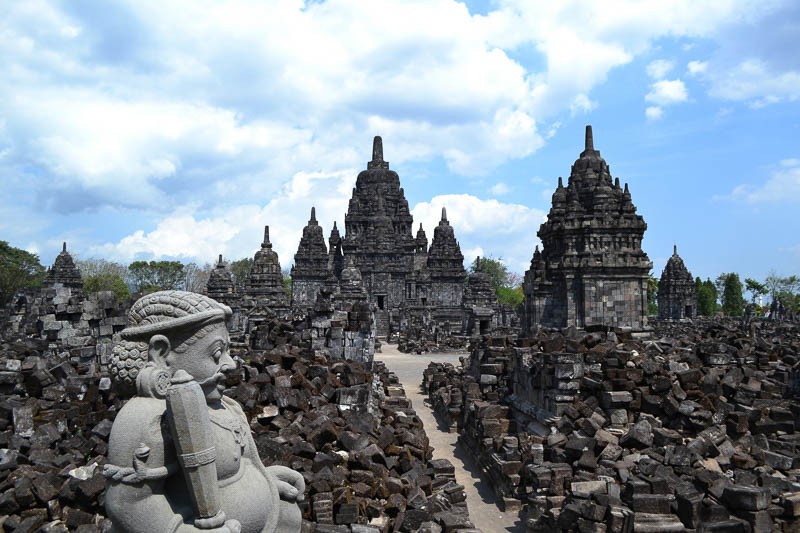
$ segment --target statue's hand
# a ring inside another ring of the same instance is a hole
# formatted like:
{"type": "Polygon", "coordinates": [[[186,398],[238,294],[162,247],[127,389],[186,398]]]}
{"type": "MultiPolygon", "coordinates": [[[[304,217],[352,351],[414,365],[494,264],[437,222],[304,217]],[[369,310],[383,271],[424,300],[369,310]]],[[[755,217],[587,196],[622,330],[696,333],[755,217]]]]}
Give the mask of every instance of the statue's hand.
{"type": "Polygon", "coordinates": [[[241,525],[239,521],[234,519],[227,519],[221,526],[215,527],[204,527],[202,522],[197,522],[193,525],[187,524],[183,524],[178,528],[177,533],[241,533],[241,525]]]}
{"type": "Polygon", "coordinates": [[[239,521],[234,519],[230,519],[225,521],[221,527],[209,528],[210,529],[200,528],[195,525],[195,531],[206,533],[241,533],[241,525],[239,521]]]}
{"type": "Polygon", "coordinates": [[[281,499],[291,502],[295,502],[302,499],[305,491],[305,481],[301,474],[287,467],[278,465],[267,467],[267,471],[275,478],[277,488],[281,499]]]}

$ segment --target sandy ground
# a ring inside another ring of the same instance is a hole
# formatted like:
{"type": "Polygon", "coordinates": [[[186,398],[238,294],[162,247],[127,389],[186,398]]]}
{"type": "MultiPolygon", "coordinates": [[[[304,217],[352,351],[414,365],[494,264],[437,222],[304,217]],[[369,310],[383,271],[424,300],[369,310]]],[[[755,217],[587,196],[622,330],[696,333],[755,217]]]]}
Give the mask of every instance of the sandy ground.
{"type": "Polygon", "coordinates": [[[430,354],[418,355],[404,354],[398,351],[396,345],[383,344],[381,353],[375,353],[375,359],[383,361],[389,369],[397,375],[405,390],[406,394],[423,423],[431,444],[434,448],[434,458],[447,458],[454,464],[457,481],[465,487],[470,517],[474,524],[485,533],[523,533],[525,528],[517,512],[503,513],[496,504],[496,499],[489,485],[480,479],[476,466],[457,444],[457,432],[449,433],[445,427],[443,432],[435,420],[433,412],[422,394],[421,386],[423,371],[431,361],[459,364],[459,354],[430,354]]]}

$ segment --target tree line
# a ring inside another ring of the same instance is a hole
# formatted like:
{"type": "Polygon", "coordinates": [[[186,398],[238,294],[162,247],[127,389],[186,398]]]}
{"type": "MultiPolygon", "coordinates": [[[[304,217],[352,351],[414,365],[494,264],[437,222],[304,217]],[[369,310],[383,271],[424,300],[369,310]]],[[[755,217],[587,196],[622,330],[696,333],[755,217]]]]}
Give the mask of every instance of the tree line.
{"type": "MultiPolygon", "coordinates": [[[[85,292],[111,291],[122,301],[133,295],[139,295],[161,290],[184,290],[201,293],[205,288],[214,265],[207,263],[203,265],[166,260],[156,261],[135,261],[127,265],[103,259],[77,259],[75,263],[81,274],[85,292]]],[[[6,305],[19,290],[30,288],[40,288],[43,283],[47,270],[40,262],[38,255],[12,246],[6,241],[0,241],[0,305],[6,305]]],[[[253,262],[253,258],[243,258],[230,263],[229,267],[233,275],[234,283],[242,289],[253,262]]]]}

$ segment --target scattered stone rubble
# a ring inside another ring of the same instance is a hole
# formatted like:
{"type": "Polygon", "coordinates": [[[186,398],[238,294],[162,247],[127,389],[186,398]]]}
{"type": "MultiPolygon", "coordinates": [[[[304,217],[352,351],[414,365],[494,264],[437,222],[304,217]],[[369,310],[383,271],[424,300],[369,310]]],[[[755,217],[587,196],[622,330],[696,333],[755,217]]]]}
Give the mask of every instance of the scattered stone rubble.
{"type": "MultiPolygon", "coordinates": [[[[286,465],[305,475],[307,486],[303,532],[426,532],[449,531],[476,532],[469,520],[463,486],[456,484],[453,464],[446,460],[434,460],[424,429],[397,380],[380,362],[340,360],[328,340],[346,336],[349,326],[363,330],[363,310],[341,320],[304,317],[298,326],[274,318],[262,324],[256,337],[261,349],[252,349],[241,343],[232,349],[241,361],[240,371],[229,377],[227,394],[237,399],[249,415],[260,455],[266,462],[286,465]]],[[[5,337],[0,347],[0,526],[3,531],[25,532],[106,531],[110,525],[103,512],[105,481],[102,473],[112,421],[125,401],[111,389],[111,380],[98,374],[100,354],[94,353],[95,364],[88,365],[64,347],[62,339],[32,338],[22,332],[5,337]]]]}
{"type": "Polygon", "coordinates": [[[642,340],[622,332],[540,332],[537,336],[513,343],[507,338],[486,338],[472,346],[470,360],[463,359],[462,368],[431,363],[423,380],[441,422],[460,433],[459,441],[474,458],[507,509],[524,509],[528,531],[796,531],[800,524],[800,439],[794,429],[800,421],[800,407],[797,402],[797,367],[800,360],[800,329],[796,325],[760,323],[749,337],[733,320],[656,324],[657,335],[642,340]]]}

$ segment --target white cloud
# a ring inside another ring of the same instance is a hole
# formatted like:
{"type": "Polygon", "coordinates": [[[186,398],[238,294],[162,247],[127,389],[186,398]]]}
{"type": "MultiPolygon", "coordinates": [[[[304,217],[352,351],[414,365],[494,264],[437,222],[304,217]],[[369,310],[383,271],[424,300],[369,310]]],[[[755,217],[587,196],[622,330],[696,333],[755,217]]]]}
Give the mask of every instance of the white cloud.
{"type": "Polygon", "coordinates": [[[107,243],[90,250],[91,254],[126,262],[143,257],[176,257],[186,259],[196,258],[202,262],[211,261],[220,253],[229,258],[252,257],[262,243],[264,226],[270,226],[270,240],[284,268],[292,264],[302,231],[309,218],[311,207],[315,207],[318,222],[322,226],[326,239],[336,220],[340,231],[344,234],[342,214],[346,211],[351,189],[355,182],[356,173],[353,169],[332,173],[297,173],[267,205],[244,204],[209,214],[201,214],[185,210],[162,218],[153,231],[145,232],[140,230],[113,243],[107,243]]]}
{"type": "Polygon", "coordinates": [[[709,72],[708,77],[713,84],[710,91],[713,96],[727,100],[740,101],[750,101],[755,107],[759,107],[784,101],[797,101],[800,97],[800,69],[783,72],[776,72],[761,60],[750,59],[737,64],[735,67],[726,70],[709,72]]]}
{"type": "Polygon", "coordinates": [[[662,80],[674,67],[674,62],[670,60],[659,59],[651,62],[647,65],[646,69],[647,75],[656,80],[662,80]]]}
{"type": "Polygon", "coordinates": [[[645,115],[647,119],[652,121],[660,119],[663,115],[663,108],[656,106],[648,106],[645,110],[645,115]]]}
{"type": "Polygon", "coordinates": [[[796,203],[800,197],[800,159],[787,159],[780,162],[779,167],[775,170],[767,181],[760,185],[742,184],[735,187],[728,195],[714,197],[718,200],[731,200],[752,205],[763,204],[788,203],[796,203]]]}
{"type": "Polygon", "coordinates": [[[679,78],[675,80],[662,80],[652,83],[650,92],[645,97],[645,101],[662,106],[688,101],[688,94],[685,85],[679,78]]]}
{"type": "Polygon", "coordinates": [[[692,76],[696,76],[702,74],[706,72],[708,68],[708,63],[706,62],[692,60],[687,65],[687,72],[692,76]]]}
{"type": "Polygon", "coordinates": [[[490,193],[494,196],[500,196],[510,193],[511,189],[506,183],[502,182],[498,182],[490,188],[490,193]]]}

